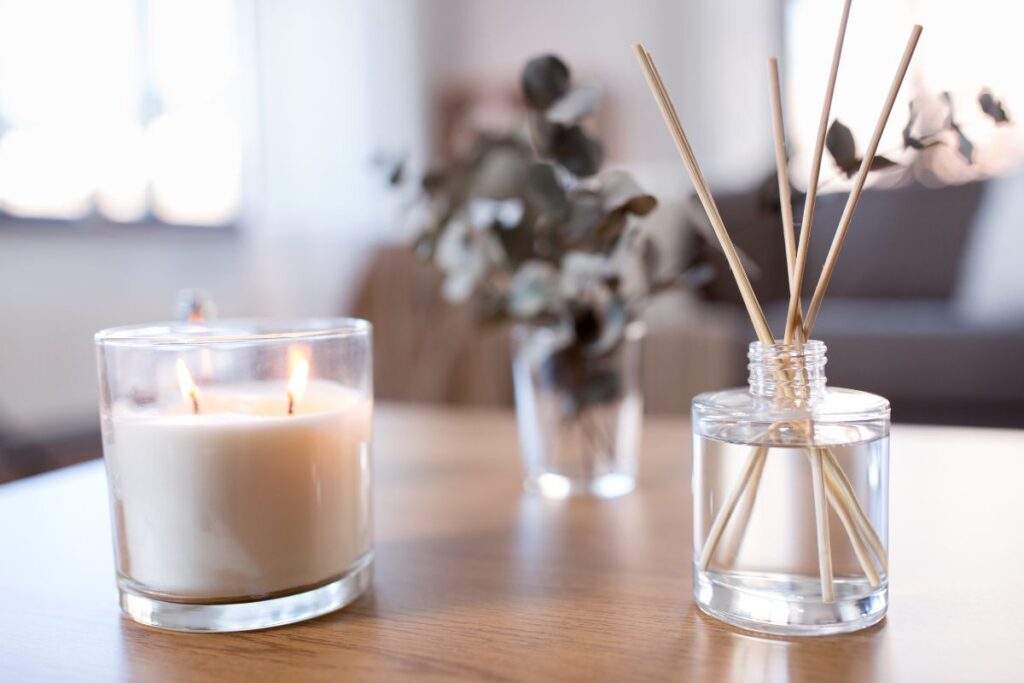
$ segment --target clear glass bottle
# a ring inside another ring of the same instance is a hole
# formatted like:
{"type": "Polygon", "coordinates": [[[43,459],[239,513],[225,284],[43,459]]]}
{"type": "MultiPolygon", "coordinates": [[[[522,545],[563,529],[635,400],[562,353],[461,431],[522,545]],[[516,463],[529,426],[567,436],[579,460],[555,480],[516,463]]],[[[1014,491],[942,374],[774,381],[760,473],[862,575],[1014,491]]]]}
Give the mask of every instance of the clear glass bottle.
{"type": "Polygon", "coordinates": [[[762,632],[791,635],[821,635],[859,630],[882,620],[887,609],[888,481],[890,412],[887,399],[869,393],[825,386],[825,344],[814,340],[798,345],[751,343],[749,350],[749,387],[705,393],[693,399],[694,595],[699,608],[711,615],[736,626],[762,632]]]}
{"type": "Polygon", "coordinates": [[[573,495],[588,495],[611,499],[634,490],[641,433],[643,402],[640,381],[642,341],[645,335],[644,323],[633,322],[626,326],[622,339],[613,349],[595,355],[577,345],[567,347],[559,341],[558,331],[550,327],[521,325],[513,329],[513,373],[517,421],[527,489],[548,498],[560,499],[573,495]]]}

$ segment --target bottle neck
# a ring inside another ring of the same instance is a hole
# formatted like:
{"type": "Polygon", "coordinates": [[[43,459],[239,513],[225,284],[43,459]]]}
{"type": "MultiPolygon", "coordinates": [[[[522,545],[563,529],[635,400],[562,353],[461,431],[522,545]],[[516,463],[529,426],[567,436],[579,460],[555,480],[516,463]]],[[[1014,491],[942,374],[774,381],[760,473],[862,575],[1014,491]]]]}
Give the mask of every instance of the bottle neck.
{"type": "Polygon", "coordinates": [[[790,400],[798,404],[811,401],[823,395],[826,388],[826,380],[824,369],[826,362],[826,347],[821,341],[809,340],[801,344],[762,344],[756,341],[750,344],[748,352],[748,364],[750,393],[757,398],[790,400]]]}

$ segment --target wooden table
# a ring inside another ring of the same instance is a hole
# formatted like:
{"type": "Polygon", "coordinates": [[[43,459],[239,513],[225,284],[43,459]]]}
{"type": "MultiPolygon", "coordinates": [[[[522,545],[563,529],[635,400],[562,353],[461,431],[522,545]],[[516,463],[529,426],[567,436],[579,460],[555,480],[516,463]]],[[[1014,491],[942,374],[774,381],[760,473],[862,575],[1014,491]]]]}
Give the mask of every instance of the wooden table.
{"type": "Polygon", "coordinates": [[[1024,543],[1020,495],[1024,484],[1024,432],[898,426],[894,429],[892,477],[892,608],[886,622],[859,634],[815,639],[768,639],[731,629],[698,612],[691,598],[690,546],[689,428],[682,420],[648,419],[640,486],[633,495],[614,501],[548,502],[521,494],[516,438],[511,413],[383,407],[377,421],[377,570],[374,590],[345,610],[302,624],[261,632],[215,635],[176,634],[147,629],[121,617],[116,604],[103,469],[96,461],[0,487],[0,681],[143,681],[456,680],[680,680],[1024,681],[1024,543]]]}

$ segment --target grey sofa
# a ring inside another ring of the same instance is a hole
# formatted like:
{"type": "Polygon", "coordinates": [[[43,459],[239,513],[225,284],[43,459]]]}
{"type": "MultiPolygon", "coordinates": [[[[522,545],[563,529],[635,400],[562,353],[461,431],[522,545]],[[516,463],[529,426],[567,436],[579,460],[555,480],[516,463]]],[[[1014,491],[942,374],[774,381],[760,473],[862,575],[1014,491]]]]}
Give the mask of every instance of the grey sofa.
{"type": "MultiPolygon", "coordinates": [[[[863,195],[813,334],[828,345],[828,382],[883,394],[891,400],[896,421],[1024,427],[1024,322],[1014,316],[975,319],[962,301],[966,263],[979,213],[989,193],[984,183],[934,188],[918,186],[868,191],[863,195]]],[[[775,331],[781,335],[788,293],[779,217],[760,211],[757,193],[719,197],[719,207],[737,245],[757,264],[760,273],[753,281],[775,331]]],[[[819,197],[804,290],[805,302],[809,298],[846,200],[845,193],[819,197]]],[[[706,245],[696,251],[720,264],[718,275],[700,294],[707,303],[729,307],[735,317],[745,319],[735,287],[718,253],[706,245]]],[[[741,357],[746,339],[736,339],[735,357],[741,357]]],[[[1015,286],[1024,287],[1024,273],[1015,286]]]]}

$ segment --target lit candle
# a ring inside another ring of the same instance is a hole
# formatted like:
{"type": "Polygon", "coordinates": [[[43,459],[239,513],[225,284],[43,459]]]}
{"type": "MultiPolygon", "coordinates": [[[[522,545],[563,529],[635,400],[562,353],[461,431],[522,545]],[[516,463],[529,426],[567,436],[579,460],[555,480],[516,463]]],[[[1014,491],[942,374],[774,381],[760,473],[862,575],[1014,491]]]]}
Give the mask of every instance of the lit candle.
{"type": "Polygon", "coordinates": [[[120,575],[129,578],[134,590],[177,599],[239,602],[310,589],[338,580],[371,553],[370,502],[370,445],[372,398],[332,381],[310,378],[310,361],[294,354],[289,380],[198,386],[183,359],[177,359],[176,372],[182,398],[180,403],[155,407],[140,406],[126,400],[113,404],[105,452],[117,519],[120,575]]]}
{"type": "Polygon", "coordinates": [[[338,318],[291,321],[231,320],[131,326],[100,331],[96,336],[104,449],[109,484],[120,605],[129,617],[147,625],[185,631],[238,631],[302,621],[346,606],[366,590],[372,578],[372,327],[364,320],[338,318]]]}

